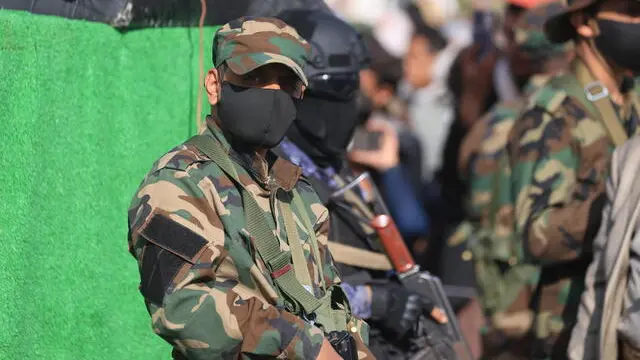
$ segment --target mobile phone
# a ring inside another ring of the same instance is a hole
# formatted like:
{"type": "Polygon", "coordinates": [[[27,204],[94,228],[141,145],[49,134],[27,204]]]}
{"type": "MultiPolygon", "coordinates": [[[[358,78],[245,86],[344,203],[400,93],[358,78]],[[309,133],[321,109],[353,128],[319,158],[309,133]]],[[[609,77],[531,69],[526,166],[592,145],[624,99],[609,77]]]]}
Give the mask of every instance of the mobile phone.
{"type": "Polygon", "coordinates": [[[494,21],[493,15],[490,11],[484,10],[475,10],[473,16],[473,43],[479,46],[479,50],[477,60],[478,61],[482,60],[494,47],[493,41],[494,21]]]}
{"type": "Polygon", "coordinates": [[[382,132],[374,132],[366,130],[366,128],[362,127],[357,127],[354,134],[350,147],[350,150],[364,150],[369,151],[376,150],[380,148],[380,140],[382,136],[382,132]]]}

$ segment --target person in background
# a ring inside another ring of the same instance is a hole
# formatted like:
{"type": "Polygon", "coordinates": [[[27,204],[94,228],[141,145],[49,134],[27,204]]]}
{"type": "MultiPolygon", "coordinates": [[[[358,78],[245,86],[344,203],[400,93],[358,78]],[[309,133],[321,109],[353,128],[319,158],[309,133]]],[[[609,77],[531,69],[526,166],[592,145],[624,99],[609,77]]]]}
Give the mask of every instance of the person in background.
{"type": "MultiPolygon", "coordinates": [[[[405,174],[402,178],[408,177],[414,193],[419,194],[422,190],[422,166],[421,159],[422,153],[420,141],[414,133],[408,121],[406,104],[397,95],[397,87],[402,75],[402,61],[388,53],[372,34],[364,34],[363,39],[370,54],[371,62],[369,66],[360,71],[359,117],[363,128],[370,122],[386,122],[394,126],[398,139],[398,149],[385,149],[383,153],[399,152],[399,161],[405,174]]],[[[396,201],[405,202],[404,196],[395,196],[395,192],[398,187],[398,181],[379,181],[386,203],[392,203],[396,201]]],[[[398,212],[397,218],[404,217],[408,219],[416,214],[424,213],[424,210],[417,212],[410,210],[398,212]]],[[[382,174],[386,171],[370,161],[365,161],[360,164],[374,169],[377,174],[382,174]]],[[[412,230],[413,235],[424,235],[425,233],[419,234],[412,230]]],[[[351,158],[355,163],[359,162],[357,158],[351,158]]],[[[403,182],[400,186],[407,185],[403,182]]]]}
{"type": "MultiPolygon", "coordinates": [[[[309,87],[304,99],[298,105],[297,118],[278,150],[279,154],[302,167],[304,173],[329,209],[332,223],[329,236],[330,244],[336,251],[332,251],[343,279],[343,287],[352,305],[353,313],[371,322],[370,346],[377,359],[407,359],[414,349],[412,345],[418,335],[415,331],[423,315],[430,316],[435,309],[428,299],[424,299],[403,287],[379,268],[372,267],[381,250],[377,234],[364,227],[356,212],[348,205],[335,200],[331,195],[342,188],[341,182],[348,182],[352,171],[345,167],[347,148],[358,122],[356,101],[359,88],[359,73],[368,64],[368,55],[361,38],[354,28],[337,18],[326,14],[303,10],[283,12],[278,16],[297,29],[312,45],[312,60],[304,70],[309,79],[309,87]]],[[[371,153],[352,153],[352,158],[386,173],[399,169],[397,137],[391,124],[384,122],[370,122],[368,129],[382,132],[380,147],[373,158],[368,157],[371,153]]],[[[438,334],[432,333],[426,347],[438,359],[450,359],[448,352],[452,351],[438,334]]],[[[410,191],[405,200],[417,203],[417,195],[410,193],[412,187],[406,186],[397,192],[410,191]]]]}
{"type": "MultiPolygon", "coordinates": [[[[640,133],[638,108],[634,105],[633,74],[640,72],[640,65],[635,54],[640,54],[640,0],[573,0],[566,10],[548,20],[545,26],[546,34],[551,41],[561,43],[574,40],[576,57],[567,74],[554,77],[531,98],[525,110],[516,122],[509,138],[508,147],[512,172],[511,185],[515,208],[516,229],[528,262],[542,267],[533,300],[535,340],[532,358],[567,358],[567,348],[572,359],[596,353],[592,343],[581,344],[591,330],[585,323],[573,334],[574,341],[567,345],[575,322],[587,267],[591,260],[593,240],[600,226],[605,199],[604,188],[613,149],[627,138],[640,133]]],[[[585,303],[580,312],[587,315],[594,311],[593,303],[585,303]]],[[[594,278],[588,278],[587,287],[593,286],[594,278]]]]}
{"type": "Polygon", "coordinates": [[[565,9],[559,2],[551,2],[526,11],[513,28],[515,49],[509,56],[510,66],[516,76],[529,79],[521,91],[524,96],[516,101],[502,101],[493,106],[488,113],[475,123],[463,142],[460,161],[460,171],[469,185],[469,219],[460,225],[456,235],[466,239],[469,255],[473,261],[481,303],[487,322],[487,328],[484,334],[484,356],[490,359],[527,359],[530,354],[530,339],[526,336],[531,328],[533,316],[529,304],[539,271],[537,266],[525,262],[520,241],[515,234],[514,201],[511,197],[509,162],[506,149],[509,134],[516,120],[526,104],[527,98],[543,86],[550,77],[567,70],[571,57],[570,46],[566,44],[555,44],[546,39],[543,27],[545,20],[565,9]]]}
{"type": "Polygon", "coordinates": [[[209,70],[204,82],[211,109],[206,126],[199,135],[174,148],[157,161],[136,192],[129,210],[129,250],[138,262],[141,282],[140,289],[152,321],[153,331],[173,346],[173,358],[201,360],[234,358],[341,359],[329,339],[354,339],[358,349],[349,349],[367,358],[372,356],[366,346],[367,324],[350,315],[348,301],[339,285],[340,280],[327,245],[329,221],[328,213],[309,183],[301,175],[301,169],[274,154],[270,149],[277,146],[296,117],[295,103],[301,99],[308,81],[302,69],[308,61],[310,46],[293,28],[276,18],[241,18],[224,25],[215,33],[213,43],[215,68],[209,70]]]}
{"type": "Polygon", "coordinates": [[[446,132],[451,123],[453,115],[449,96],[443,78],[438,77],[439,73],[435,71],[438,67],[439,55],[446,47],[447,41],[437,30],[427,25],[423,25],[415,28],[408,52],[405,57],[403,66],[404,78],[411,88],[412,92],[409,103],[409,119],[414,130],[420,139],[423,150],[423,179],[428,180],[432,179],[436,170],[440,167],[443,156],[444,144],[446,137],[446,132]]]}

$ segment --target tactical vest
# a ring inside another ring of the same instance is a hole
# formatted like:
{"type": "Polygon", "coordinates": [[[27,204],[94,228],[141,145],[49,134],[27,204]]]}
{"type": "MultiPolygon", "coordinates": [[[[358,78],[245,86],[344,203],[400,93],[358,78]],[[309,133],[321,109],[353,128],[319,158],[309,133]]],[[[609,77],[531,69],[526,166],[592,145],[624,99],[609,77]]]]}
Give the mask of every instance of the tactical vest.
{"type": "MultiPolygon", "coordinates": [[[[295,188],[288,200],[281,202],[281,211],[287,236],[290,252],[281,251],[280,244],[263,210],[239,179],[237,172],[229,157],[217,141],[207,135],[199,135],[188,140],[186,144],[193,145],[214,162],[238,188],[241,194],[247,231],[255,238],[254,245],[269,271],[273,286],[286,310],[321,328],[326,333],[333,331],[348,331],[359,334],[365,344],[368,343],[368,329],[364,322],[352,316],[347,298],[340,286],[336,285],[327,288],[322,273],[322,265],[318,264],[325,293],[321,298],[317,298],[306,289],[302,283],[309,281],[309,274],[300,239],[293,216],[292,208],[296,209],[310,237],[310,244],[315,259],[320,259],[315,231],[301,196],[295,188]]],[[[226,233],[231,232],[225,228],[226,233]]]]}

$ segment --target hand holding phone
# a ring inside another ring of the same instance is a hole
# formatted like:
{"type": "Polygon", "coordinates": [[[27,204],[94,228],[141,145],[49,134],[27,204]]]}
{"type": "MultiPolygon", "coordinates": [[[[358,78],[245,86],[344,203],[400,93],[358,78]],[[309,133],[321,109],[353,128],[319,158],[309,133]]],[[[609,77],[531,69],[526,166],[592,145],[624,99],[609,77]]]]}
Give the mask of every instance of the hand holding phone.
{"type": "Polygon", "coordinates": [[[348,158],[351,162],[371,168],[381,172],[386,171],[398,165],[399,161],[399,142],[397,133],[391,124],[385,121],[379,120],[371,120],[367,122],[366,127],[356,131],[351,148],[348,153],[348,158]]]}
{"type": "Polygon", "coordinates": [[[367,130],[364,126],[358,126],[355,131],[352,141],[351,145],[350,150],[368,150],[370,151],[379,149],[381,144],[381,140],[383,133],[379,131],[371,131],[367,130]]]}

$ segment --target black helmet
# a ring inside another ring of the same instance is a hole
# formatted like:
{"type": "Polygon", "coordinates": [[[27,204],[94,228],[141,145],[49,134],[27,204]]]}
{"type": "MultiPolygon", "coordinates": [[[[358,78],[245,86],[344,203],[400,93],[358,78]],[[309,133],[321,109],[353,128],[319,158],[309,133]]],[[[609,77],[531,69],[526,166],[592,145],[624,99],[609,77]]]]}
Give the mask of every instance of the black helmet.
{"type": "Polygon", "coordinates": [[[330,13],[325,11],[304,9],[294,9],[281,12],[278,17],[297,30],[300,35],[308,41],[312,48],[307,65],[304,70],[309,82],[308,90],[312,93],[327,95],[346,100],[354,96],[359,87],[358,75],[360,70],[369,64],[369,56],[359,33],[350,25],[330,13]]]}
{"type": "Polygon", "coordinates": [[[282,12],[278,17],[296,29],[301,36],[311,45],[311,54],[304,70],[309,82],[305,97],[297,104],[297,119],[289,129],[287,136],[318,164],[322,166],[339,165],[353,134],[358,121],[356,99],[359,88],[359,71],[369,63],[369,57],[360,34],[353,27],[329,13],[317,10],[299,9],[282,12]]]}

